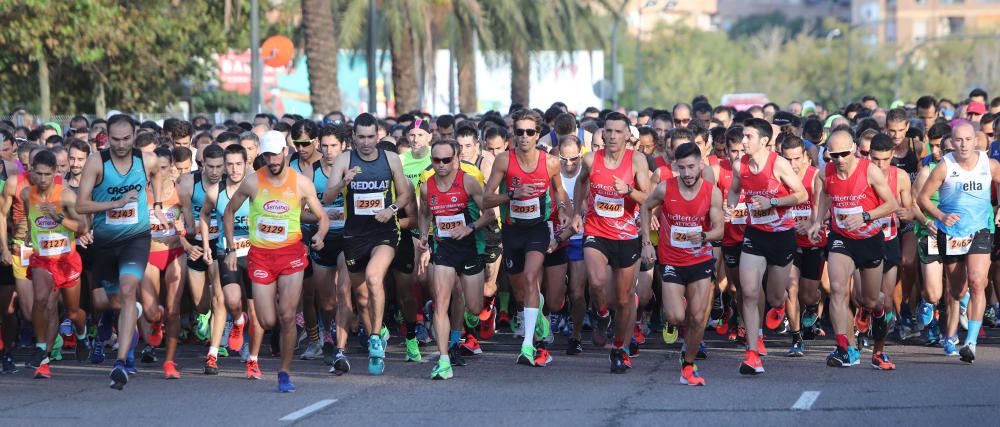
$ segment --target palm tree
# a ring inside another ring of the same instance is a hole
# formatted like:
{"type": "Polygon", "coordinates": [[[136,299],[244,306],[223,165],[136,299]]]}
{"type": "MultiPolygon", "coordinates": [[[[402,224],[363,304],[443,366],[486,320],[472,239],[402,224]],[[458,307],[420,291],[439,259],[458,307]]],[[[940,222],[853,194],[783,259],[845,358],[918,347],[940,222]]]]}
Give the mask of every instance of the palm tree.
{"type": "Polygon", "coordinates": [[[337,79],[338,71],[337,57],[338,45],[334,32],[332,7],[329,0],[301,0],[302,22],[309,79],[310,93],[310,100],[314,113],[325,114],[331,111],[340,109],[340,93],[337,79]]]}
{"type": "Polygon", "coordinates": [[[477,35],[479,39],[487,49],[491,49],[493,40],[487,23],[484,19],[484,11],[476,0],[453,0],[452,5],[454,16],[457,23],[459,39],[456,44],[458,49],[454,49],[456,56],[460,112],[473,112],[478,111],[478,104],[476,92],[476,62],[475,47],[477,35]]]}

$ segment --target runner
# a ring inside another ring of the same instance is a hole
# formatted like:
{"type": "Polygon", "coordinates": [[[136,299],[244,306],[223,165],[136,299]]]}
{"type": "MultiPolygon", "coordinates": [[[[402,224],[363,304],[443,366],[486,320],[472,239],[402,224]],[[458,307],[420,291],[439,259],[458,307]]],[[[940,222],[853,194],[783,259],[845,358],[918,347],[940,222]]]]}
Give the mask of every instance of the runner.
{"type": "Polygon", "coordinates": [[[400,240],[400,232],[396,217],[397,211],[412,200],[413,196],[398,155],[376,148],[377,123],[374,116],[364,113],[355,118],[353,149],[348,156],[340,156],[336,159],[324,193],[323,204],[332,205],[341,191],[345,191],[344,257],[350,276],[352,288],[357,292],[362,288],[367,294],[365,298],[359,296],[357,311],[369,336],[369,374],[380,375],[384,372],[385,340],[373,327],[382,328],[385,303],[384,279],[389,267],[395,257],[396,247],[400,240]]]}
{"type": "Polygon", "coordinates": [[[986,153],[975,150],[977,138],[974,128],[968,122],[960,122],[953,127],[951,137],[955,151],[945,155],[942,162],[931,172],[918,197],[918,203],[925,215],[936,220],[938,247],[945,250],[942,260],[945,265],[948,283],[952,296],[957,300],[961,300],[967,289],[971,296],[968,305],[968,326],[965,344],[960,351],[961,361],[974,364],[976,347],[986,305],[985,290],[987,282],[994,225],[989,216],[992,211],[990,192],[992,183],[1000,182],[1000,163],[988,158],[986,153]],[[931,195],[939,191],[939,202],[936,206],[930,199],[931,195]]]}
{"type": "Polygon", "coordinates": [[[75,233],[82,231],[86,234],[86,224],[74,210],[76,194],[56,181],[56,157],[48,150],[38,153],[32,161],[31,184],[23,190],[20,199],[26,201],[24,208],[30,224],[32,247],[38,250],[31,256],[29,274],[33,284],[35,300],[33,305],[32,322],[37,341],[30,365],[38,366],[34,374],[35,378],[47,379],[51,377],[49,351],[54,344],[59,329],[50,327],[52,318],[58,320],[60,295],[68,317],[72,322],[77,340],[76,355],[78,361],[86,360],[89,352],[86,337],[86,314],[80,306],[82,264],[75,250],[75,233]]]}
{"type": "Polygon", "coordinates": [[[0,321],[2,325],[0,332],[3,348],[0,352],[2,359],[2,365],[0,373],[7,374],[17,373],[18,369],[13,357],[19,330],[18,318],[16,310],[8,310],[14,298],[16,289],[12,266],[13,258],[8,238],[8,230],[10,206],[12,199],[7,197],[8,193],[7,187],[15,187],[16,177],[12,183],[10,177],[15,177],[18,170],[17,165],[8,160],[12,156],[14,144],[14,135],[5,129],[0,129],[0,142],[4,159],[0,163],[0,219],[0,263],[0,321]]]}
{"type": "MultiPolygon", "coordinates": [[[[945,287],[941,252],[937,245],[937,229],[932,218],[928,217],[920,208],[914,209],[915,233],[918,239],[918,255],[920,260],[922,284],[921,293],[923,300],[918,311],[918,328],[928,330],[926,345],[943,345],[945,356],[959,356],[959,352],[955,345],[958,341],[956,334],[959,323],[959,303],[945,293],[945,287]],[[944,296],[947,309],[940,312],[940,319],[935,319],[936,308],[944,296]]],[[[912,197],[917,198],[931,173],[945,154],[953,151],[950,134],[951,130],[950,126],[942,124],[948,131],[941,134],[947,136],[934,138],[929,141],[930,154],[923,159],[924,166],[918,173],[912,189],[912,197]]],[[[930,203],[937,204],[939,200],[939,193],[935,192],[930,197],[930,203]]]]}
{"type": "Polygon", "coordinates": [[[545,254],[553,252],[557,243],[552,237],[547,224],[553,199],[563,208],[561,222],[568,225],[568,199],[559,179],[559,164],[558,160],[537,149],[537,141],[540,136],[542,117],[534,110],[517,110],[512,116],[515,147],[510,151],[497,154],[484,196],[484,209],[500,206],[501,215],[504,225],[502,234],[506,271],[516,295],[522,295],[521,301],[524,307],[524,337],[516,363],[529,366],[545,366],[551,362],[551,356],[545,348],[536,348],[534,340],[536,335],[544,338],[548,319],[541,312],[541,284],[545,254]]]}
{"type": "MultiPolygon", "coordinates": [[[[303,205],[315,213],[322,210],[313,183],[290,168],[285,169],[285,155],[287,148],[279,132],[269,131],[263,138],[260,149],[267,166],[245,178],[227,205],[224,216],[226,247],[224,251],[226,268],[233,272],[238,270],[238,247],[235,240],[235,215],[245,200],[250,200],[249,225],[250,246],[247,256],[247,270],[252,278],[252,291],[256,305],[256,315],[262,328],[271,329],[277,326],[280,318],[281,348],[281,364],[278,376],[278,388],[280,392],[295,392],[289,374],[297,335],[295,319],[301,296],[303,271],[308,263],[307,251],[301,240],[300,216],[303,205]]],[[[320,216],[319,227],[311,242],[312,249],[321,250],[329,224],[326,216],[320,216]]]]}
{"type": "MultiPolygon", "coordinates": [[[[27,153],[27,157],[19,160],[26,169],[17,174],[11,185],[4,185],[2,196],[4,209],[2,213],[5,218],[10,211],[10,236],[12,244],[12,254],[11,265],[14,278],[18,304],[21,312],[22,319],[32,319],[34,296],[32,281],[28,277],[28,268],[33,250],[30,243],[30,232],[27,217],[24,210],[25,202],[21,198],[24,189],[30,185],[30,165],[35,155],[43,150],[42,146],[22,144],[18,151],[18,156],[22,158],[21,153],[27,153]]],[[[52,318],[49,327],[54,328],[58,326],[59,319],[52,318]]],[[[29,361],[28,367],[37,368],[29,361]]],[[[57,177],[56,181],[61,182],[61,177],[57,177]]]]}
{"type": "MultiPolygon", "coordinates": [[[[721,335],[727,335],[729,342],[735,342],[739,335],[738,320],[738,311],[735,295],[740,286],[739,266],[741,257],[744,234],[748,213],[748,209],[744,192],[740,190],[735,208],[730,209],[728,199],[734,176],[734,165],[739,163],[745,152],[743,141],[743,128],[739,126],[734,126],[727,131],[724,137],[726,142],[726,158],[720,161],[720,171],[719,178],[716,184],[723,193],[724,202],[724,230],[722,242],[722,256],[728,281],[726,290],[723,294],[723,320],[715,331],[721,335]],[[725,301],[726,294],[730,295],[729,301],[725,301]],[[727,320],[726,312],[730,313],[727,320]]],[[[664,341],[670,344],[677,338],[676,328],[668,337],[668,328],[664,327],[664,341]]]]}
{"type": "MultiPolygon", "coordinates": [[[[767,148],[772,142],[772,126],[763,119],[754,118],[743,122],[743,142],[746,152],[734,173],[727,201],[730,210],[735,209],[742,191],[748,199],[749,225],[745,230],[739,268],[739,277],[742,302],[742,318],[747,334],[747,347],[745,358],[740,367],[741,375],[755,375],[764,373],[759,350],[763,345],[759,304],[764,287],[762,283],[765,272],[770,277],[766,291],[766,302],[773,307],[784,306],[791,266],[797,247],[795,242],[794,219],[790,208],[808,200],[808,196],[799,178],[786,160],[767,148]]],[[[778,314],[784,316],[781,309],[778,314]]]]}
{"type": "MultiPolygon", "coordinates": [[[[572,328],[566,355],[577,355],[583,353],[582,340],[583,319],[587,309],[586,297],[587,276],[586,266],[584,262],[583,243],[584,235],[582,229],[575,232],[568,240],[567,256],[569,263],[569,275],[570,313],[572,328]]],[[[560,176],[562,180],[563,188],[574,189],[581,172],[582,146],[580,139],[574,135],[566,135],[559,139],[560,176]]],[[[574,192],[568,192],[571,205],[575,208],[576,204],[574,192]]],[[[565,284],[561,289],[565,295],[565,284]]]]}
{"type": "Polygon", "coordinates": [[[609,306],[615,308],[617,320],[610,360],[612,373],[623,374],[631,367],[630,356],[624,350],[625,343],[630,343],[637,310],[637,297],[635,291],[635,279],[639,264],[641,252],[636,215],[650,188],[648,164],[644,154],[623,148],[629,128],[628,118],[619,113],[611,113],[606,117],[602,135],[606,147],[584,156],[574,192],[574,200],[588,200],[577,204],[575,229],[584,228],[583,216],[587,215],[584,233],[584,255],[591,287],[591,298],[597,308],[595,336],[605,333],[610,323],[609,306]],[[612,283],[613,289],[606,289],[608,283],[612,283]],[[609,278],[607,266],[612,269],[609,278]]]}
{"type": "MultiPolygon", "coordinates": [[[[876,340],[884,340],[889,331],[891,310],[884,309],[888,303],[891,308],[891,294],[881,294],[885,247],[880,218],[890,216],[896,208],[896,201],[884,175],[878,167],[871,167],[869,160],[856,157],[855,143],[849,130],[835,130],[828,139],[827,144],[831,162],[826,165],[826,196],[819,199],[816,220],[810,226],[809,234],[813,241],[820,241],[821,224],[828,211],[832,219],[828,241],[830,286],[830,315],[836,336],[836,348],[827,358],[827,365],[833,367],[848,367],[859,364],[860,353],[855,344],[851,328],[853,318],[850,310],[852,273],[858,268],[860,275],[854,283],[854,297],[863,308],[871,312],[873,334],[876,340]]],[[[895,368],[881,348],[877,348],[872,357],[872,367],[889,371],[895,368]]]]}
{"type": "Polygon", "coordinates": [[[453,140],[439,140],[432,145],[431,154],[435,174],[422,184],[420,192],[426,203],[420,203],[419,230],[429,230],[421,234],[419,247],[422,252],[431,251],[432,275],[432,292],[434,296],[434,328],[441,357],[431,373],[431,379],[450,379],[453,375],[450,355],[456,350],[448,347],[453,343],[457,345],[457,333],[449,316],[450,306],[464,300],[467,309],[465,318],[474,317],[477,322],[481,309],[485,243],[480,230],[495,221],[491,209],[482,209],[482,184],[473,176],[464,173],[459,165],[460,146],[453,140]],[[433,232],[433,242],[429,238],[429,232],[433,232]],[[452,301],[453,292],[457,299],[452,301]]]}
{"type": "Polygon", "coordinates": [[[93,234],[94,240],[91,250],[103,256],[94,258],[91,268],[94,281],[100,280],[117,285],[120,290],[121,306],[118,324],[118,346],[117,358],[111,374],[111,387],[120,390],[127,384],[128,378],[125,363],[132,346],[138,314],[136,307],[136,295],[150,252],[150,223],[148,201],[152,197],[154,211],[157,217],[163,217],[162,209],[163,203],[159,199],[160,189],[167,177],[160,171],[156,154],[140,152],[134,149],[135,124],[128,115],[114,115],[108,121],[108,148],[99,155],[89,157],[84,167],[76,209],[80,215],[94,214],[93,234]]]}
{"type": "Polygon", "coordinates": [[[703,307],[710,305],[715,265],[710,242],[722,240],[724,226],[721,191],[702,178],[705,166],[698,145],[686,142],[674,151],[674,167],[679,175],[658,184],[642,205],[641,220],[644,259],[648,262],[658,261],[662,270],[662,299],[668,322],[675,325],[685,325],[685,350],[682,354],[681,385],[705,385],[705,380],[701,378],[694,362],[701,344],[707,322],[707,314],[703,307]],[[660,208],[659,247],[654,247],[649,239],[651,211],[656,207],[660,208]]]}

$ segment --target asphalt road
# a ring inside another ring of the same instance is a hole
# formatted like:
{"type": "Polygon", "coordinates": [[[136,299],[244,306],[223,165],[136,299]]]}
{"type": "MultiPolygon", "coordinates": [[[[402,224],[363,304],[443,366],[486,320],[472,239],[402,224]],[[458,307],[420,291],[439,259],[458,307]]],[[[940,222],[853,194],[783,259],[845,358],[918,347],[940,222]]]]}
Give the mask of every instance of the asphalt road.
{"type": "MultiPolygon", "coordinates": [[[[164,381],[159,365],[140,365],[141,372],[131,378],[124,392],[107,388],[110,361],[102,366],[63,361],[53,365],[53,379],[33,380],[29,368],[0,378],[0,425],[17,426],[73,424],[192,425],[447,425],[571,425],[575,426],[638,425],[854,425],[858,424],[1000,426],[1000,330],[993,329],[980,343],[975,366],[944,356],[939,347],[893,345],[888,349],[899,369],[892,372],[874,371],[867,363],[871,353],[863,353],[861,367],[828,368],[823,360],[834,344],[829,339],[807,342],[807,357],[793,360],[782,356],[789,343],[787,336],[767,340],[771,355],[764,358],[765,375],[745,378],[737,373],[743,351],[709,333],[709,359],[698,363],[707,387],[679,386],[678,345],[664,345],[658,335],[650,338],[626,375],[610,375],[606,349],[596,349],[585,340],[585,354],[566,357],[563,336],[552,346],[554,361],[548,368],[533,368],[514,365],[517,341],[507,332],[484,344],[485,354],[469,359],[469,366],[455,368],[455,378],[447,381],[428,380],[432,363],[403,363],[404,348],[395,336],[390,342],[386,373],[378,378],[367,375],[365,354],[352,350],[353,373],[335,378],[321,361],[295,361],[292,376],[298,392],[284,395],[276,392],[276,359],[262,358],[263,381],[246,381],[238,356],[220,360],[221,376],[202,376],[203,347],[183,346],[179,359],[183,378],[175,381],[164,381]]],[[[427,360],[430,347],[423,348],[427,360]]]]}

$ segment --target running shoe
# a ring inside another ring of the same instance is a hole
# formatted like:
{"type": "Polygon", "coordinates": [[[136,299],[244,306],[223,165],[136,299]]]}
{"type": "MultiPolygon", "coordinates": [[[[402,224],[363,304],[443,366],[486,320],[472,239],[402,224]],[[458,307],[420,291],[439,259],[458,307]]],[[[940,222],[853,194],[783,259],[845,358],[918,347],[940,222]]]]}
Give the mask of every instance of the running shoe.
{"type": "Polygon", "coordinates": [[[350,370],[350,365],[348,360],[344,354],[342,350],[338,350],[335,356],[333,365],[328,372],[335,374],[336,376],[340,376],[349,372],[350,370]]]}
{"type": "Polygon", "coordinates": [[[544,341],[545,343],[550,344],[554,342],[555,338],[553,332],[553,323],[548,316],[542,314],[541,310],[539,310],[539,314],[536,323],[534,338],[536,340],[544,341]]]}
{"type": "Polygon", "coordinates": [[[3,356],[2,361],[2,374],[13,374],[19,371],[15,362],[13,358],[9,355],[3,356]]]}
{"type": "Polygon", "coordinates": [[[453,366],[467,366],[467,363],[463,355],[460,345],[457,343],[450,347],[448,355],[450,359],[453,366]]]}
{"type": "Polygon", "coordinates": [[[925,301],[921,300],[918,309],[918,318],[919,324],[925,326],[930,325],[934,318],[934,305],[925,301]]]}
{"type": "Polygon", "coordinates": [[[369,359],[368,370],[371,375],[381,375],[384,371],[385,366],[384,361],[385,353],[382,340],[378,335],[372,335],[369,339],[369,344],[368,348],[369,354],[369,359]]]}
{"type": "Polygon", "coordinates": [[[140,353],[140,359],[142,363],[147,363],[147,364],[156,362],[157,360],[154,348],[148,345],[142,349],[140,353]]]}
{"type": "Polygon", "coordinates": [[[959,321],[960,325],[963,330],[968,330],[968,306],[971,296],[971,292],[967,291],[963,297],[960,301],[959,321]]]}
{"type": "Polygon", "coordinates": [[[870,328],[871,324],[871,316],[868,310],[859,307],[856,310],[855,317],[854,317],[856,329],[863,334],[868,332],[870,328]]]}
{"type": "Polygon", "coordinates": [[[943,337],[941,341],[943,345],[943,350],[945,355],[949,357],[960,356],[960,353],[956,346],[956,344],[952,341],[950,337],[943,337]]]}
{"type": "Polygon", "coordinates": [[[78,339],[74,350],[77,362],[84,362],[89,358],[90,348],[88,339],[84,338],[85,339],[78,339]]]}
{"type": "Polygon", "coordinates": [[[678,328],[674,325],[667,324],[663,329],[661,334],[664,343],[669,345],[673,344],[677,341],[679,334],[678,328]]]}
{"type": "Polygon", "coordinates": [[[629,351],[625,351],[622,355],[622,362],[626,369],[630,369],[633,367],[631,359],[631,357],[628,352],[629,351]]]}
{"type": "MultiPolygon", "coordinates": [[[[229,357],[229,353],[228,349],[224,346],[221,346],[218,350],[218,357],[222,358],[229,357]]],[[[277,355],[280,356],[280,355],[281,354],[277,355]]]]}
{"type": "Polygon", "coordinates": [[[310,341],[307,346],[304,352],[300,356],[300,360],[313,360],[318,358],[322,356],[323,349],[322,348],[322,343],[318,341],[310,341]]]}
{"type": "Polygon", "coordinates": [[[568,346],[566,352],[567,355],[577,355],[583,353],[583,350],[581,341],[576,339],[570,338],[568,346]]]}
{"type": "MultiPolygon", "coordinates": [[[[922,326],[918,324],[908,317],[904,317],[900,323],[899,321],[898,331],[900,340],[903,341],[913,338],[920,338],[922,326]]],[[[872,327],[879,330],[877,318],[874,325],[872,327]]],[[[873,336],[878,336],[878,332],[873,332],[873,336]]],[[[886,317],[890,315],[890,313],[886,313],[886,317]]]]}
{"type": "Polygon", "coordinates": [[[646,340],[646,337],[642,327],[640,326],[642,322],[636,322],[634,328],[633,337],[639,345],[645,344],[646,340]]]}
{"type": "Polygon", "coordinates": [[[490,305],[485,307],[480,314],[479,337],[484,340],[489,340],[495,334],[496,322],[496,311],[494,306],[490,305]]]}
{"type": "Polygon", "coordinates": [[[733,317],[733,309],[727,306],[724,312],[722,318],[718,324],[715,329],[717,334],[722,335],[728,335],[732,327],[730,323],[733,317]]]}
{"type": "Polygon", "coordinates": [[[596,316],[596,321],[592,329],[592,341],[595,346],[600,348],[607,344],[607,331],[611,321],[610,311],[607,316],[596,316]]]}
{"type": "Polygon", "coordinates": [[[99,364],[103,363],[106,358],[104,346],[104,342],[99,340],[100,339],[95,339],[91,345],[91,350],[89,358],[92,364],[99,364]]]}
{"type": "Polygon", "coordinates": [[[693,364],[687,364],[682,367],[680,379],[680,384],[684,385],[697,386],[705,386],[705,379],[701,378],[697,369],[697,366],[693,364]]]}
{"type": "Polygon", "coordinates": [[[854,347],[848,346],[848,354],[851,366],[855,366],[860,365],[860,358],[861,354],[860,350],[854,347]]]}
{"type": "Polygon", "coordinates": [[[168,361],[163,363],[164,375],[165,379],[169,380],[172,379],[180,379],[180,372],[178,371],[176,363],[172,361],[168,361]]]}
{"type": "Polygon", "coordinates": [[[637,357],[639,354],[640,350],[640,346],[637,340],[633,337],[630,341],[627,351],[627,353],[631,356],[637,357]]]}
{"type": "Polygon", "coordinates": [[[992,328],[996,327],[998,323],[997,312],[997,308],[993,305],[988,305],[985,310],[983,321],[983,325],[987,327],[992,328]]]}
{"type": "Polygon", "coordinates": [[[63,359],[62,354],[62,350],[64,342],[61,334],[57,334],[51,351],[49,356],[51,360],[56,361],[60,361],[63,359]]]}
{"type": "Polygon", "coordinates": [[[247,360],[246,365],[246,378],[249,380],[258,380],[262,378],[262,374],[257,360],[247,360]]]}
{"type": "Polygon", "coordinates": [[[535,367],[535,359],[536,351],[534,346],[528,345],[522,345],[521,350],[516,361],[516,364],[530,366],[535,367]]]}
{"type": "MultiPolygon", "coordinates": [[[[148,344],[154,347],[159,347],[162,343],[164,331],[163,326],[163,314],[164,310],[162,306],[159,306],[158,309],[160,314],[159,321],[151,323],[149,332],[145,337],[148,344]]],[[[145,363],[151,363],[150,361],[145,363]]]]}
{"type": "Polygon", "coordinates": [[[891,362],[887,355],[883,352],[879,351],[874,353],[872,359],[871,364],[874,369],[879,370],[895,370],[896,368],[895,364],[891,362]]]}
{"type": "Polygon", "coordinates": [[[927,330],[927,338],[925,344],[927,346],[935,346],[939,344],[941,340],[940,332],[936,318],[929,323],[925,329],[927,330]]]}
{"type": "Polygon", "coordinates": [[[818,305],[807,305],[802,315],[801,322],[802,328],[811,328],[816,322],[818,318],[818,305]]]}
{"type": "Polygon", "coordinates": [[[418,323],[415,329],[416,338],[419,342],[427,344],[431,342],[432,340],[429,333],[429,329],[422,323],[418,323]]]}
{"type": "Polygon", "coordinates": [[[26,367],[35,369],[39,368],[45,359],[49,356],[47,351],[40,348],[36,346],[33,350],[31,356],[26,363],[26,367]]]}
{"type": "Polygon", "coordinates": [[[419,342],[417,338],[410,339],[405,339],[405,345],[406,349],[405,362],[420,362],[422,359],[419,346],[419,342]]]}
{"type": "Polygon", "coordinates": [[[728,333],[727,337],[727,341],[731,343],[736,343],[738,340],[738,334],[739,328],[735,327],[730,327],[728,333]]]}
{"type": "Polygon", "coordinates": [[[837,348],[827,356],[826,361],[827,366],[832,367],[850,367],[852,364],[848,352],[838,346],[837,348]]]}
{"type": "Polygon", "coordinates": [[[50,379],[51,377],[50,364],[47,362],[42,364],[34,371],[34,379],[50,379]]]}
{"type": "Polygon", "coordinates": [[[968,344],[964,345],[959,352],[960,360],[967,363],[973,364],[975,360],[975,346],[971,346],[968,344]]]}
{"type": "Polygon", "coordinates": [[[238,325],[234,322],[229,334],[228,341],[228,347],[236,351],[239,351],[243,345],[244,339],[244,330],[246,325],[249,320],[246,313],[240,313],[243,321],[242,324],[238,325]]]}
{"type": "Polygon", "coordinates": [[[138,370],[135,365],[134,351],[130,350],[124,365],[126,372],[130,375],[138,374],[138,370]]]}
{"type": "Polygon", "coordinates": [[[204,374],[209,375],[218,375],[219,373],[217,362],[217,357],[213,355],[208,355],[205,362],[204,369],[204,374]]]}
{"type": "Polygon", "coordinates": [[[765,371],[758,353],[751,350],[745,350],[745,360],[741,363],[739,371],[742,375],[754,375],[763,374],[765,371]]]}
{"type": "Polygon", "coordinates": [[[210,326],[211,312],[206,313],[199,313],[196,319],[195,327],[193,332],[198,339],[202,341],[208,340],[210,337],[210,326]]]}
{"type": "Polygon", "coordinates": [[[762,334],[758,334],[758,346],[757,353],[761,356],[766,356],[768,355],[764,340],[765,336],[761,333],[762,334]]]}
{"type": "Polygon", "coordinates": [[[609,356],[610,366],[610,372],[616,374],[624,374],[628,368],[626,367],[624,359],[625,358],[625,354],[623,349],[612,349],[609,356]]]}
{"type": "MultiPolygon", "coordinates": [[[[463,355],[477,355],[482,354],[482,350],[479,342],[473,334],[466,334],[465,340],[460,346],[463,355]]],[[[408,351],[409,353],[409,346],[408,351]]]]}
{"type": "Polygon", "coordinates": [[[545,347],[540,347],[536,348],[535,362],[535,366],[540,367],[544,367],[551,363],[553,359],[551,355],[545,347]]]}
{"type": "Polygon", "coordinates": [[[804,357],[804,345],[802,341],[793,343],[791,347],[787,354],[787,357],[804,357]]]}
{"type": "Polygon", "coordinates": [[[767,313],[765,321],[765,328],[772,330],[777,330],[781,325],[784,320],[785,316],[785,306],[771,308],[767,313]]]}
{"type": "Polygon", "coordinates": [[[295,387],[291,382],[289,374],[283,371],[278,373],[278,391],[282,393],[286,393],[295,392],[295,387]]]}
{"type": "Polygon", "coordinates": [[[111,370],[110,378],[111,380],[110,387],[117,390],[122,390],[128,381],[128,375],[124,364],[121,360],[116,361],[112,371],[111,370]]]}
{"type": "Polygon", "coordinates": [[[707,353],[707,349],[703,341],[702,343],[699,343],[699,348],[696,354],[695,360],[706,360],[708,357],[707,353]]]}
{"type": "Polygon", "coordinates": [[[453,377],[453,370],[451,364],[440,359],[439,361],[432,370],[431,377],[432,380],[445,380],[449,379],[453,377]]]}
{"type": "Polygon", "coordinates": [[[390,333],[389,329],[385,326],[383,325],[380,330],[379,333],[379,337],[380,337],[382,341],[382,345],[383,349],[387,348],[388,342],[390,338],[390,333]]]}
{"type": "MultiPolygon", "coordinates": [[[[889,331],[889,323],[891,319],[891,312],[886,312],[882,317],[872,318],[870,329],[870,335],[875,338],[883,338],[887,336],[889,331]]],[[[904,340],[913,336],[914,331],[911,325],[906,325],[904,321],[902,329],[900,327],[901,335],[901,339],[904,340]],[[908,331],[908,336],[903,337],[902,333],[904,330],[908,331]]],[[[915,336],[919,336],[919,332],[916,332],[915,336]]]]}

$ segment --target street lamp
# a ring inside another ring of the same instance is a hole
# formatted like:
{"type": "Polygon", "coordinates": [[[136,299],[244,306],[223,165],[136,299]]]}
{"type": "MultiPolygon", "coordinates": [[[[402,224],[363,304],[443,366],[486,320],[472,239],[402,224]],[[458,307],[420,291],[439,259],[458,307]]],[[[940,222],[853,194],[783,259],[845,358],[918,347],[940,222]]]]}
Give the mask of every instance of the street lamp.
{"type": "Polygon", "coordinates": [[[373,115],[377,113],[377,89],[375,67],[375,56],[376,28],[377,24],[376,19],[376,4],[375,0],[369,0],[369,11],[368,20],[369,30],[368,34],[366,58],[367,63],[368,85],[369,99],[368,112],[373,115]]]}

